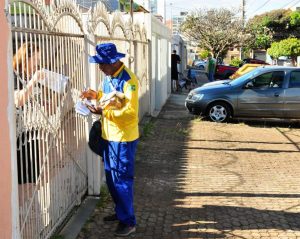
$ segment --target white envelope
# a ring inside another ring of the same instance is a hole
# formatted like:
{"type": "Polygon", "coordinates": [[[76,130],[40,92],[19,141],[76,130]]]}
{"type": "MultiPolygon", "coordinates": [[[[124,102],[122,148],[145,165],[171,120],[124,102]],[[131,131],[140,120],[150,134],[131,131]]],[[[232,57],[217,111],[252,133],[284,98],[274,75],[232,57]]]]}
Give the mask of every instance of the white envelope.
{"type": "Polygon", "coordinates": [[[75,112],[84,116],[88,116],[90,114],[90,110],[87,107],[82,101],[78,101],[75,105],[75,112]]]}
{"type": "Polygon", "coordinates": [[[69,79],[70,78],[66,76],[46,69],[42,69],[40,70],[44,75],[44,77],[43,78],[39,80],[39,83],[45,86],[58,93],[64,93],[69,79]]]}

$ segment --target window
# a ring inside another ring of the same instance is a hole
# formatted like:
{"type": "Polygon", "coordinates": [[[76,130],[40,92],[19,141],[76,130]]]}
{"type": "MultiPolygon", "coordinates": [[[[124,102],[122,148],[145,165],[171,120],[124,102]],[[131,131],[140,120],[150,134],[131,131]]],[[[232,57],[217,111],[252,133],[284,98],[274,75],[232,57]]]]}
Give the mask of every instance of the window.
{"type": "Polygon", "coordinates": [[[291,73],[289,85],[289,88],[300,88],[300,71],[294,71],[292,72],[291,73]]]}
{"type": "Polygon", "coordinates": [[[258,76],[252,80],[253,88],[281,88],[283,83],[284,77],[284,72],[282,71],[274,71],[276,72],[271,72],[263,74],[258,76]]]}
{"type": "Polygon", "coordinates": [[[273,71],[272,79],[270,83],[270,86],[268,87],[277,88],[282,88],[282,86],[284,79],[284,75],[285,75],[283,71],[275,71],[274,73],[273,71]]]}
{"type": "Polygon", "coordinates": [[[253,88],[268,88],[270,84],[272,77],[272,72],[264,74],[258,76],[252,80],[253,86],[253,88]]]}

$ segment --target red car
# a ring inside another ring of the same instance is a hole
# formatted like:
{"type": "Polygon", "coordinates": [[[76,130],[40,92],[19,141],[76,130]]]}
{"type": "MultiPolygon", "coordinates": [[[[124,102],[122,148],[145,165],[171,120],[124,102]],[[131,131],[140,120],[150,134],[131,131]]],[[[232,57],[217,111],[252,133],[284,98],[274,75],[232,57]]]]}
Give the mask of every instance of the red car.
{"type": "MultiPolygon", "coordinates": [[[[215,79],[227,79],[239,69],[240,68],[232,66],[224,65],[217,65],[216,68],[215,79]]],[[[256,64],[269,65],[269,64],[262,60],[250,58],[247,58],[243,60],[243,64],[241,66],[244,64],[248,64],[248,63],[252,64],[256,64]]]]}
{"type": "Polygon", "coordinates": [[[260,64],[269,65],[269,64],[262,60],[250,58],[245,58],[247,59],[243,59],[244,64],[248,63],[255,64],[260,64]]]}
{"type": "Polygon", "coordinates": [[[234,73],[238,70],[238,67],[231,66],[225,65],[218,65],[216,66],[215,79],[227,79],[234,73]]]}

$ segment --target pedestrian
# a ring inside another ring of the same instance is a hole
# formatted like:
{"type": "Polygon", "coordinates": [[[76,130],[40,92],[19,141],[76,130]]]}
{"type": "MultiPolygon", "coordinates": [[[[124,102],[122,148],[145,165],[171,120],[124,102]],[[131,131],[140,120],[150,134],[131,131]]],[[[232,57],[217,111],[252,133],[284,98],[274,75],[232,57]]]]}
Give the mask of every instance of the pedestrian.
{"type": "Polygon", "coordinates": [[[216,67],[216,63],[214,59],[212,58],[211,53],[208,57],[208,63],[207,61],[208,67],[208,79],[210,82],[214,81],[214,76],[216,67]]]}
{"type": "Polygon", "coordinates": [[[107,185],[111,196],[115,204],[115,214],[104,217],[104,222],[113,221],[120,221],[115,231],[115,236],[127,236],[135,232],[136,228],[136,220],[134,212],[133,198],[134,166],[135,154],[139,135],[138,126],[138,81],[136,76],[120,60],[126,54],[119,53],[113,43],[103,43],[96,46],[96,55],[90,57],[88,62],[98,64],[99,68],[106,76],[103,81],[102,90],[97,92],[91,89],[82,92],[81,97],[88,99],[94,99],[101,103],[110,99],[106,98],[114,92],[124,95],[123,103],[112,106],[109,104],[92,107],[88,106],[91,112],[102,115],[103,158],[107,185]]]}
{"type": "Polygon", "coordinates": [[[181,60],[180,56],[176,54],[176,50],[173,50],[172,54],[171,55],[171,88],[172,92],[178,91],[179,89],[178,74],[178,70],[177,63],[178,65],[181,61],[181,60]]]}

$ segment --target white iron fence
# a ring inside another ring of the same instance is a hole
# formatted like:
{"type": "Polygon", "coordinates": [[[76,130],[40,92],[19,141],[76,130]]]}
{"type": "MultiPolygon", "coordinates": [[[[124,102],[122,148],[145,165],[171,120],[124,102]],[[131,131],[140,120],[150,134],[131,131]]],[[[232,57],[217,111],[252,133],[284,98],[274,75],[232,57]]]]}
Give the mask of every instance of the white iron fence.
{"type": "MultiPolygon", "coordinates": [[[[76,205],[80,204],[83,196],[87,193],[99,195],[101,176],[101,169],[100,160],[87,148],[87,137],[93,119],[83,117],[75,113],[74,104],[78,101],[80,93],[85,87],[99,88],[103,76],[95,64],[88,64],[88,55],[95,54],[95,45],[101,42],[114,42],[120,52],[126,53],[125,64],[135,72],[139,80],[140,118],[155,108],[149,105],[155,103],[150,95],[151,82],[150,80],[152,71],[149,71],[149,65],[154,63],[156,56],[150,61],[146,28],[151,27],[148,23],[138,21],[134,24],[128,14],[115,13],[109,14],[104,5],[100,2],[85,15],[86,22],[82,21],[83,14],[73,0],[11,0],[9,9],[12,25],[12,37],[14,82],[15,88],[14,92],[16,121],[16,143],[18,172],[13,176],[18,177],[19,213],[19,228],[22,239],[49,238],[72,209],[76,205]]],[[[163,75],[163,79],[158,80],[153,90],[159,89],[159,95],[162,95],[161,86],[165,88],[168,83],[166,78],[169,71],[168,57],[169,53],[168,38],[157,42],[162,42],[158,51],[160,62],[155,63],[155,77],[163,75]]],[[[160,101],[165,101],[167,94],[167,90],[160,101]]]]}

